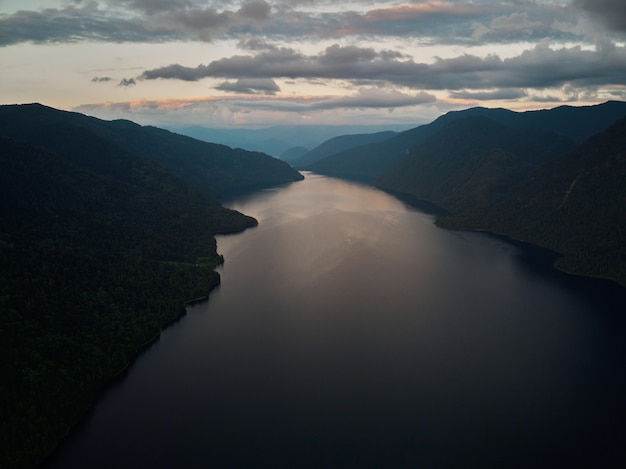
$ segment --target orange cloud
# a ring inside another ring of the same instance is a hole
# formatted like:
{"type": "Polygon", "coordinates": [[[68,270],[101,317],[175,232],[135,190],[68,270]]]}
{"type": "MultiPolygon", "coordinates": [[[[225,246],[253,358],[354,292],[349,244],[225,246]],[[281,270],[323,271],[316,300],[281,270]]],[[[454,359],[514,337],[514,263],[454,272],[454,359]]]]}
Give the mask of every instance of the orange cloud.
{"type": "Polygon", "coordinates": [[[89,104],[81,106],[82,107],[121,109],[134,110],[148,109],[153,110],[176,110],[188,108],[200,104],[212,102],[224,102],[244,100],[248,102],[255,101],[281,101],[302,102],[316,101],[339,98],[339,95],[260,95],[238,94],[233,94],[226,96],[208,96],[189,98],[173,98],[153,100],[143,99],[125,102],[110,102],[89,104]]]}

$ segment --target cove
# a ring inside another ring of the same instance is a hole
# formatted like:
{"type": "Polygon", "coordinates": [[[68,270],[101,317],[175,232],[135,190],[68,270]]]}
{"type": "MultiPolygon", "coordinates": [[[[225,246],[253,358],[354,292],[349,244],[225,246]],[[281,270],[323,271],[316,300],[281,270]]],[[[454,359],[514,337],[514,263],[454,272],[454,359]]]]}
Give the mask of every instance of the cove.
{"type": "Polygon", "coordinates": [[[105,392],[83,425],[63,444],[45,467],[64,468],[132,467],[301,468],[388,467],[620,467],[626,459],[626,339],[624,290],[611,283],[569,276],[554,270],[543,254],[486,234],[445,231],[434,226],[433,217],[411,208],[389,195],[370,187],[307,173],[304,181],[231,200],[226,205],[258,219],[259,226],[236,235],[218,236],[218,249],[225,259],[220,287],[211,293],[209,301],[188,307],[188,315],[163,332],[161,339],[139,357],[126,376],[105,392]]]}

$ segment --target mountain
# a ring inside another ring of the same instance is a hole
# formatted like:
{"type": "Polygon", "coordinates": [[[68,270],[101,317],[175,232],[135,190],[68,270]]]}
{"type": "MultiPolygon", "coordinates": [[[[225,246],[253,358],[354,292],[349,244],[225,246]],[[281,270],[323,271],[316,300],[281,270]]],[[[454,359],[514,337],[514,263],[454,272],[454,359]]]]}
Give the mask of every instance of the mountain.
{"type": "Polygon", "coordinates": [[[392,131],[384,131],[375,133],[363,134],[341,135],[327,140],[297,160],[292,162],[292,166],[305,168],[310,165],[320,160],[350,149],[362,146],[385,141],[398,134],[392,131]]]}
{"type": "Polygon", "coordinates": [[[487,117],[473,115],[450,122],[422,143],[408,151],[404,159],[377,181],[377,185],[384,189],[409,195],[435,204],[458,217],[472,218],[505,198],[537,168],[544,162],[556,157],[576,145],[571,139],[556,133],[537,129],[519,130],[502,124],[487,117]]]}
{"type": "Polygon", "coordinates": [[[99,139],[109,145],[114,145],[130,153],[155,160],[202,191],[216,197],[223,197],[231,194],[299,180],[303,177],[285,163],[267,155],[200,141],[165,130],[153,127],[143,127],[126,120],[105,121],[77,113],[66,112],[36,104],[0,107],[0,134],[43,146],[66,156],[77,154],[84,158],[88,148],[90,153],[107,153],[93,144],[94,139],[99,139]]]}
{"type": "Polygon", "coordinates": [[[414,204],[434,204],[439,210],[437,224],[445,228],[485,230],[552,249],[562,255],[555,264],[561,269],[584,275],[610,278],[626,286],[626,117],[626,102],[610,102],[596,106],[574,108],[566,106],[550,110],[518,113],[504,109],[475,108],[447,114],[429,124],[402,133],[384,142],[367,145],[336,154],[311,165],[310,169],[323,173],[369,182],[414,204]]]}
{"type": "Polygon", "coordinates": [[[230,146],[234,148],[242,148],[252,151],[259,151],[274,156],[279,156],[289,149],[298,146],[313,148],[327,140],[340,135],[379,132],[383,130],[391,130],[395,131],[404,130],[409,126],[390,125],[382,126],[360,125],[287,125],[267,127],[260,129],[223,129],[198,126],[182,127],[168,127],[172,131],[205,141],[218,143],[230,146]]]}
{"type": "Polygon", "coordinates": [[[557,261],[557,266],[566,271],[616,279],[626,286],[626,118],[622,118],[613,125],[589,139],[575,149],[547,163],[534,172],[506,203],[494,208],[483,216],[481,222],[484,228],[553,249],[564,255],[557,261]]]}
{"type": "Polygon", "coordinates": [[[302,146],[298,146],[296,147],[292,147],[284,151],[279,157],[282,160],[293,166],[293,164],[301,159],[305,155],[311,151],[307,148],[302,146]]]}
{"type": "Polygon", "coordinates": [[[213,234],[238,231],[256,225],[256,220],[219,205],[214,196],[260,184],[267,185],[297,179],[299,175],[282,162],[265,155],[247,154],[124,121],[106,122],[37,105],[0,107],[0,378],[0,467],[33,467],[43,460],[84,416],[110,378],[123,371],[141,349],[159,336],[162,327],[184,314],[186,301],[204,296],[220,282],[214,267],[222,261],[213,234]],[[177,166],[178,173],[188,176],[193,168],[212,168],[197,178],[188,177],[198,188],[163,166],[163,162],[177,166]],[[262,176],[252,175],[246,166],[250,161],[262,176]],[[270,175],[275,167],[280,176],[270,175]],[[225,174],[226,182],[215,179],[225,174]]]}
{"type": "Polygon", "coordinates": [[[455,121],[473,117],[485,117],[516,130],[532,130],[556,133],[572,140],[572,144],[580,143],[587,138],[612,124],[616,120],[626,115],[626,102],[609,101],[600,105],[579,107],[565,106],[549,110],[518,112],[502,109],[472,108],[466,110],[449,112],[431,123],[408,130],[384,142],[356,147],[336,154],[309,165],[305,168],[320,173],[370,183],[374,183],[388,172],[392,170],[410,154],[414,148],[420,145],[433,135],[455,121]]]}

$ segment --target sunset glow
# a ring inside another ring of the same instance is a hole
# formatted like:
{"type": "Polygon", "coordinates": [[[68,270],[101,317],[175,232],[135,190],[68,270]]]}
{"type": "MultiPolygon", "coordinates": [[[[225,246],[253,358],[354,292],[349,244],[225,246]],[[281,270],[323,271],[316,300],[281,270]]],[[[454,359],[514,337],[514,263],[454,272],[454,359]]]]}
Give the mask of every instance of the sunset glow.
{"type": "Polygon", "coordinates": [[[322,123],[405,124],[425,122],[449,110],[469,106],[505,107],[520,110],[552,107],[563,104],[579,105],[626,99],[626,4],[610,0],[512,1],[380,2],[348,1],[337,7],[334,2],[246,0],[237,2],[189,0],[159,1],[133,0],[105,0],[90,2],[55,0],[45,2],[8,0],[0,3],[0,102],[4,104],[36,102],[68,110],[76,110],[105,118],[128,118],[144,124],[198,124],[217,127],[257,126],[285,123],[322,123]]]}

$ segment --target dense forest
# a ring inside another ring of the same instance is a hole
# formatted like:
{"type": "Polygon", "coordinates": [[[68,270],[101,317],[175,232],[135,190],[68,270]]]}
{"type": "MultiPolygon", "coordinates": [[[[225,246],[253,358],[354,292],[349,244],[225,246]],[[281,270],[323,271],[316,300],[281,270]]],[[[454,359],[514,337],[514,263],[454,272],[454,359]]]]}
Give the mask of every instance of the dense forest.
{"type": "Polygon", "coordinates": [[[562,253],[556,265],[565,271],[615,279],[626,287],[626,118],[622,118],[607,129],[594,136],[575,149],[547,163],[532,174],[516,192],[501,205],[496,205],[481,218],[482,227],[491,231],[504,233],[517,239],[529,240],[562,253]]]}
{"type": "Polygon", "coordinates": [[[435,206],[440,216],[437,223],[445,228],[486,230],[549,248],[563,255],[557,262],[557,267],[572,273],[613,279],[626,286],[626,184],[626,163],[623,156],[626,146],[626,102],[608,102],[601,105],[585,107],[562,107],[550,110],[519,113],[503,109],[475,108],[446,114],[433,122],[399,134],[385,141],[349,148],[311,163],[306,168],[320,173],[371,183],[414,204],[435,206]]]}
{"type": "Polygon", "coordinates": [[[201,141],[154,127],[142,126],[126,120],[106,121],[76,113],[67,112],[37,104],[0,107],[0,134],[33,144],[43,146],[68,158],[85,158],[84,150],[90,148],[93,161],[97,160],[106,165],[106,149],[98,150],[102,143],[120,149],[137,156],[151,159],[193,185],[197,189],[217,198],[265,187],[269,184],[281,184],[302,179],[301,175],[292,169],[284,162],[264,154],[201,141]]]}
{"type": "MultiPolygon", "coordinates": [[[[226,159],[242,157],[240,162],[227,161],[225,170],[217,161],[203,162],[200,153],[193,154],[197,168],[204,166],[204,187],[200,190],[132,147],[156,134],[153,145],[162,144],[171,165],[178,164],[180,174],[190,174],[188,149],[197,145],[185,136],[178,148],[175,135],[125,122],[109,123],[40,106],[12,106],[1,109],[0,164],[0,459],[0,467],[34,467],[44,459],[88,410],[102,387],[125,368],[142,347],[158,337],[162,327],[184,314],[186,301],[207,295],[220,281],[214,269],[222,260],[216,249],[214,234],[239,231],[257,224],[254,219],[222,207],[214,197],[231,191],[298,180],[301,176],[274,158],[217,147],[226,159]],[[252,178],[236,169],[251,160],[262,170],[252,178]],[[216,188],[209,186],[211,180],[225,174],[230,176],[216,188]],[[115,132],[118,127],[136,132],[129,136],[115,132]],[[207,172],[209,164],[216,168],[219,176],[207,172]],[[30,133],[22,127],[31,121],[30,133]],[[160,144],[159,135],[167,137],[160,144]]],[[[200,184],[200,179],[189,178],[193,184],[200,184]]],[[[211,146],[205,158],[211,159],[211,146]]]]}

